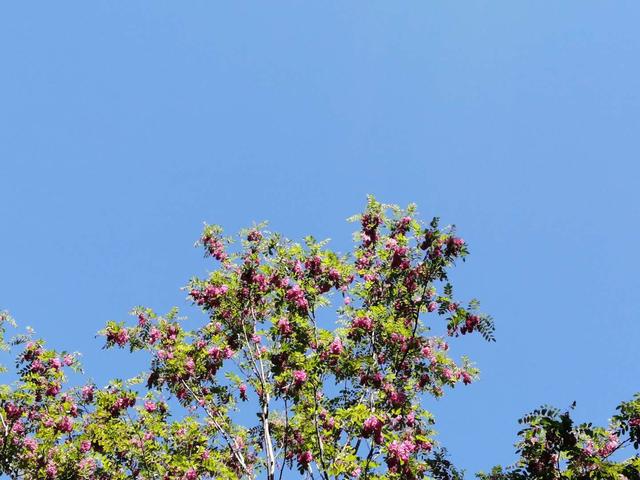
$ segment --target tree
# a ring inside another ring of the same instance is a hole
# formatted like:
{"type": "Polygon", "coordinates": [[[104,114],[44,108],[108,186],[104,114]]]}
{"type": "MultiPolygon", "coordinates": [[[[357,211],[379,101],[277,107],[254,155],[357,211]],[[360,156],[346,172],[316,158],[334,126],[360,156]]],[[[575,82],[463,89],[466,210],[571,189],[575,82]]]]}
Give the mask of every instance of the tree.
{"type": "MultiPolygon", "coordinates": [[[[11,478],[178,479],[213,478],[275,478],[446,479],[463,478],[434,439],[433,418],[422,406],[425,396],[442,397],[448,387],[472,383],[478,372],[466,357],[453,361],[447,343],[473,333],[494,341],[492,318],[479,312],[476,299],[465,305],[455,299],[447,273],[457,260],[467,257],[467,246],[452,227],[441,228],[436,217],[426,226],[417,219],[415,205],[404,210],[369,198],[365,213],[350,219],[361,223],[353,253],[341,256],[310,236],[300,245],[267,230],[263,223],[241,233],[238,242],[224,237],[219,226],[206,226],[198,243],[217,266],[206,279],[193,278],[188,285],[190,301],[201,307],[206,319],[198,329],[186,330],[176,308],[162,316],[145,307],[134,308],[135,323],[109,322],[103,332],[107,347],[146,351],[149,355],[149,371],[127,381],[115,380],[101,389],[91,384],[63,390],[66,369],[80,369],[75,355],[46,349],[43,342],[23,335],[11,343],[23,347],[17,358],[18,382],[0,389],[0,469],[11,478]],[[253,423],[245,413],[252,410],[257,414],[253,423]]],[[[638,475],[637,459],[615,464],[608,459],[625,442],[634,442],[637,449],[640,402],[624,403],[614,430],[575,428],[563,415],[544,409],[527,418],[520,450],[523,460],[512,469],[498,469],[481,478],[562,478],[602,478],[606,474],[638,475]],[[613,446],[613,437],[628,433],[629,439],[613,446]]],[[[11,319],[4,313],[0,318],[2,338],[11,319]]]]}

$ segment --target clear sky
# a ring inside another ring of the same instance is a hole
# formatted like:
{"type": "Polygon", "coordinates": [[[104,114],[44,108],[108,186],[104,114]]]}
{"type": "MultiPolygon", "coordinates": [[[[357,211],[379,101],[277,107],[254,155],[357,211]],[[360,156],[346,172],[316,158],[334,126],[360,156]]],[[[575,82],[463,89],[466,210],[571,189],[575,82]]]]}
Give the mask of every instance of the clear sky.
{"type": "Polygon", "coordinates": [[[363,208],[367,192],[389,203],[417,202],[425,219],[435,215],[456,224],[472,251],[453,276],[462,297],[478,297],[498,322],[496,345],[466,338],[455,344],[455,353],[469,353],[483,371],[481,380],[432,405],[443,440],[458,465],[473,471],[512,461],[517,417],[544,402],[565,406],[576,399],[579,417],[605,422],[617,403],[640,389],[638,292],[639,288],[640,86],[640,1],[379,1],[173,2],[129,1],[3,2],[0,15],[0,307],[9,309],[22,325],[31,325],[55,347],[83,351],[86,371],[98,381],[134,372],[129,354],[103,351],[95,333],[108,320],[126,319],[129,308],[142,304],[164,311],[173,305],[187,306],[182,287],[193,274],[205,274],[209,265],[192,246],[204,221],[222,224],[230,233],[263,218],[290,237],[332,237],[335,249],[348,250],[352,228],[344,219],[363,208]]]}

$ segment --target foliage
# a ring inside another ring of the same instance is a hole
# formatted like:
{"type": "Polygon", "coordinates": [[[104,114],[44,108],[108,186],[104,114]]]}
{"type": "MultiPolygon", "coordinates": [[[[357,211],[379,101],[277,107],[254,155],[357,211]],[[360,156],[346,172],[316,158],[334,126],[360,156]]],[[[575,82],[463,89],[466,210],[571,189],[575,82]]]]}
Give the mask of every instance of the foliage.
{"type": "MultiPolygon", "coordinates": [[[[441,228],[437,217],[425,225],[418,220],[413,204],[406,209],[379,203],[370,196],[365,212],[350,219],[360,223],[352,253],[341,256],[310,236],[297,244],[259,225],[245,231],[235,240],[224,236],[220,226],[206,226],[198,243],[216,267],[206,278],[193,278],[188,285],[189,299],[203,310],[206,320],[197,328],[189,331],[175,308],[163,316],[146,307],[134,308],[135,323],[109,322],[103,331],[106,347],[147,352],[150,371],[128,381],[114,380],[104,387],[89,384],[75,388],[65,387],[67,369],[79,370],[77,355],[47,349],[42,341],[22,336],[12,343],[22,349],[16,359],[17,382],[0,388],[0,470],[11,478],[170,479],[304,478],[337,479],[462,479],[435,439],[434,418],[423,407],[425,397],[443,397],[447,388],[471,383],[479,372],[466,357],[453,359],[448,342],[476,333],[489,341],[495,341],[492,318],[479,312],[477,299],[464,305],[455,298],[447,275],[456,260],[465,258],[469,249],[452,227],[441,228]],[[247,410],[257,413],[251,424],[247,410]]],[[[515,467],[480,476],[487,479],[543,478],[614,478],[606,474],[637,478],[637,459],[619,463],[609,460],[612,453],[628,443],[638,446],[640,403],[636,400],[622,405],[609,430],[583,425],[574,428],[569,416],[546,408],[526,417],[518,446],[522,459],[515,467]]],[[[0,320],[0,347],[5,346],[4,327],[11,319],[3,313],[0,320]]]]}
{"type": "Polygon", "coordinates": [[[636,395],[632,401],[624,402],[617,407],[619,413],[612,418],[608,428],[594,426],[590,423],[575,425],[570,411],[561,412],[551,407],[541,407],[518,421],[526,427],[518,433],[520,440],[517,446],[517,452],[521,457],[514,467],[506,469],[497,466],[490,474],[479,474],[479,478],[486,480],[507,480],[530,479],[550,480],[559,479],[623,479],[636,480],[640,479],[640,458],[636,455],[628,459],[616,460],[625,448],[638,449],[640,438],[640,395],[636,395]]]}

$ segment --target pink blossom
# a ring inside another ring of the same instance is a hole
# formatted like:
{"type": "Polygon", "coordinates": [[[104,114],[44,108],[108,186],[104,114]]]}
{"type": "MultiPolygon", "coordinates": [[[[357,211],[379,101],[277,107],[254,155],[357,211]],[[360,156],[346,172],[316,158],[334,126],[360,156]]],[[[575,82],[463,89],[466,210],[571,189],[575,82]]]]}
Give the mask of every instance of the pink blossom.
{"type": "Polygon", "coordinates": [[[416,416],[414,411],[411,411],[406,417],[406,421],[407,425],[411,427],[415,424],[416,416]]]}
{"type": "Polygon", "coordinates": [[[306,298],[303,290],[297,285],[295,285],[289,289],[286,294],[287,299],[294,302],[298,308],[305,310],[308,308],[308,302],[306,298]]]}
{"type": "Polygon", "coordinates": [[[72,365],[74,361],[74,357],[70,354],[66,354],[63,358],[63,360],[62,361],[65,366],[70,366],[72,365]]]}
{"type": "Polygon", "coordinates": [[[185,370],[192,376],[195,371],[195,363],[193,359],[194,358],[188,357],[186,358],[184,366],[185,366],[185,370]]]}
{"type": "Polygon", "coordinates": [[[161,336],[161,331],[155,327],[151,327],[149,331],[149,344],[153,344],[159,340],[161,336]]]}
{"type": "Polygon", "coordinates": [[[406,396],[403,392],[393,391],[389,394],[389,399],[391,403],[395,406],[399,406],[403,405],[406,401],[406,396]]]}
{"type": "Polygon", "coordinates": [[[287,336],[291,334],[293,330],[290,323],[287,318],[283,317],[278,320],[277,325],[278,330],[282,336],[287,336]]]}
{"type": "Polygon", "coordinates": [[[57,429],[62,432],[67,433],[72,431],[73,427],[73,422],[71,418],[66,416],[62,417],[57,424],[57,429]]]}
{"type": "Polygon", "coordinates": [[[311,452],[307,450],[298,454],[298,462],[303,465],[307,465],[313,461],[313,456],[311,452]]]}
{"type": "Polygon", "coordinates": [[[596,451],[595,447],[594,446],[593,441],[589,440],[589,442],[588,440],[583,448],[583,451],[586,455],[591,456],[595,455],[596,451]]]}
{"type": "Polygon", "coordinates": [[[153,412],[157,410],[157,405],[155,402],[151,401],[145,401],[144,403],[144,407],[147,412],[153,412]]]}
{"type": "Polygon", "coordinates": [[[222,357],[222,351],[219,347],[215,346],[213,346],[208,350],[207,354],[213,358],[213,359],[218,360],[222,357]]]}
{"type": "Polygon", "coordinates": [[[31,437],[25,437],[23,441],[23,445],[29,450],[34,453],[37,449],[38,444],[37,440],[31,437]]]}
{"type": "Polygon", "coordinates": [[[331,268],[329,271],[328,275],[331,280],[335,282],[338,282],[340,279],[340,275],[339,271],[335,268],[331,268]]]}
{"type": "Polygon", "coordinates": [[[452,370],[446,367],[442,370],[442,374],[445,379],[449,381],[452,381],[454,378],[454,374],[452,370]]]}
{"type": "Polygon", "coordinates": [[[299,386],[303,384],[307,379],[307,373],[303,370],[298,370],[294,371],[293,376],[295,384],[299,386]]]}
{"type": "Polygon", "coordinates": [[[22,409],[19,407],[12,403],[7,403],[4,408],[7,415],[8,419],[13,420],[17,419],[18,418],[22,415],[22,409]]]}
{"type": "Polygon", "coordinates": [[[87,402],[92,402],[95,389],[96,388],[92,385],[86,385],[81,388],[81,393],[83,400],[87,402]]]}
{"type": "Polygon", "coordinates": [[[613,433],[610,433],[607,441],[603,447],[598,452],[601,457],[605,457],[613,453],[618,446],[619,442],[617,435],[613,433]]]}
{"type": "Polygon", "coordinates": [[[336,336],[331,344],[330,343],[329,349],[330,353],[334,355],[339,355],[344,351],[344,347],[339,337],[336,336]]]}
{"type": "Polygon", "coordinates": [[[49,461],[46,466],[45,471],[46,474],[48,478],[56,478],[57,474],[57,468],[55,464],[53,461],[49,461]]]}
{"type": "Polygon", "coordinates": [[[370,331],[373,327],[373,323],[371,319],[370,318],[366,316],[361,316],[363,317],[357,317],[357,318],[353,320],[352,325],[353,328],[358,328],[362,329],[366,331],[370,331]]]}
{"type": "Polygon", "coordinates": [[[57,395],[60,391],[61,389],[60,385],[56,384],[52,384],[48,386],[45,393],[49,396],[53,396],[57,395]]]}
{"type": "Polygon", "coordinates": [[[41,360],[39,359],[35,359],[32,363],[30,367],[31,371],[38,373],[44,371],[44,366],[41,360]]]}
{"type": "Polygon", "coordinates": [[[410,441],[406,440],[401,442],[393,441],[388,447],[389,456],[401,463],[406,463],[409,459],[410,455],[416,450],[415,444],[410,441]]]}
{"type": "Polygon", "coordinates": [[[83,453],[84,453],[88,452],[91,448],[91,443],[89,440],[85,440],[81,442],[80,448],[83,453]]]}
{"type": "Polygon", "coordinates": [[[80,461],[78,465],[81,471],[93,473],[96,470],[97,466],[96,461],[94,458],[88,457],[90,458],[84,458],[80,461]]]}
{"type": "Polygon", "coordinates": [[[243,401],[246,401],[247,400],[247,396],[246,391],[247,393],[247,387],[245,384],[241,384],[239,387],[240,397],[243,401]]]}
{"type": "Polygon", "coordinates": [[[195,470],[196,469],[192,467],[188,469],[184,476],[184,479],[187,480],[195,480],[197,477],[197,471],[195,470]]]}
{"type": "Polygon", "coordinates": [[[382,433],[382,429],[384,424],[377,416],[373,415],[364,421],[363,425],[363,429],[362,433],[363,437],[368,438],[373,435],[374,439],[377,443],[382,443],[383,439],[382,433]]]}
{"type": "Polygon", "coordinates": [[[114,340],[119,346],[122,346],[128,342],[129,338],[129,333],[127,329],[122,329],[117,332],[117,333],[114,340]]]}
{"type": "Polygon", "coordinates": [[[17,434],[17,435],[21,435],[25,432],[25,428],[23,423],[21,422],[23,421],[18,420],[18,421],[14,423],[11,429],[11,431],[17,434]]]}

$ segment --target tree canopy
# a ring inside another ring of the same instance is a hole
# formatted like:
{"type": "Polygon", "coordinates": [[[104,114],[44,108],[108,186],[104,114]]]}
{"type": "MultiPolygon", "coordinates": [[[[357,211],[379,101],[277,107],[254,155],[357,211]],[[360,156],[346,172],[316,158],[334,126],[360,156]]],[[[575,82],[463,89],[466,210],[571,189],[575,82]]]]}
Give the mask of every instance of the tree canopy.
{"type": "MultiPolygon", "coordinates": [[[[187,287],[189,300],[202,309],[204,319],[197,329],[187,330],[177,308],[163,315],[147,307],[135,307],[132,321],[108,322],[102,332],[107,347],[147,352],[147,368],[132,379],[113,379],[106,387],[88,383],[70,387],[66,380],[69,369],[82,373],[76,354],[51,350],[30,332],[7,340],[7,328],[14,323],[6,311],[0,317],[1,347],[16,351],[16,380],[0,387],[0,470],[12,479],[91,479],[285,479],[289,478],[340,479],[456,479],[464,477],[435,436],[435,420],[424,404],[429,397],[443,398],[449,388],[473,383],[479,372],[469,358],[453,358],[448,345],[468,335],[479,335],[489,342],[495,341],[493,318],[481,312],[478,300],[458,300],[448,274],[452,267],[468,255],[468,246],[452,226],[443,226],[437,217],[423,224],[414,205],[403,208],[380,203],[370,196],[364,212],[349,219],[358,224],[353,251],[343,254],[331,250],[327,242],[308,237],[298,244],[260,224],[243,231],[235,238],[224,236],[221,226],[207,225],[198,243],[214,266],[207,278],[191,278],[187,287]]],[[[573,423],[570,412],[543,406],[521,419],[516,464],[477,475],[483,479],[640,479],[640,459],[636,453],[640,439],[640,396],[621,404],[607,427],[573,423]]]]}

